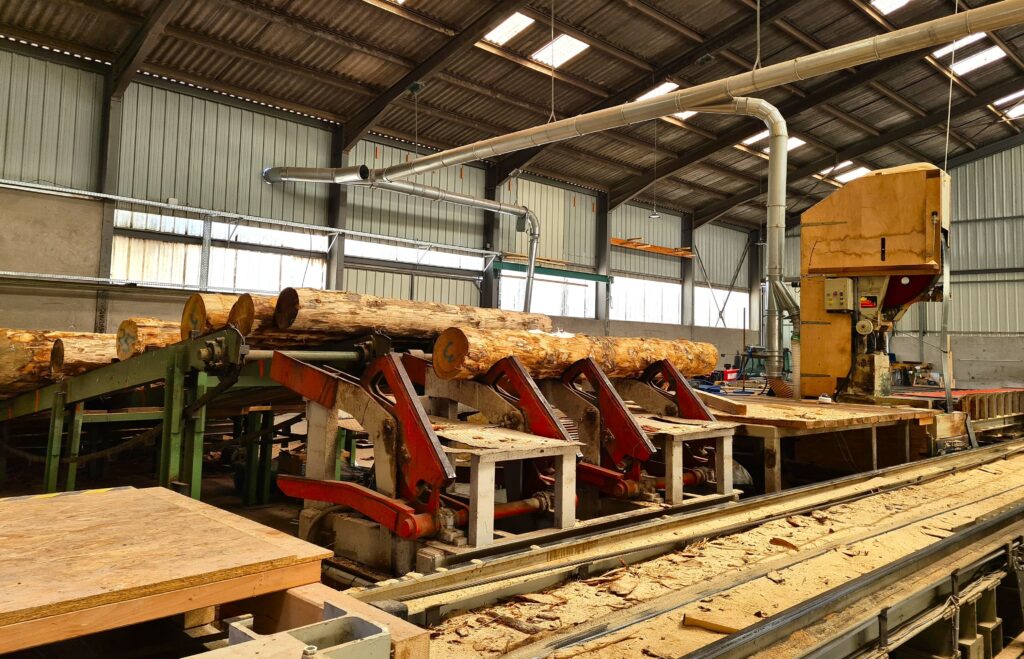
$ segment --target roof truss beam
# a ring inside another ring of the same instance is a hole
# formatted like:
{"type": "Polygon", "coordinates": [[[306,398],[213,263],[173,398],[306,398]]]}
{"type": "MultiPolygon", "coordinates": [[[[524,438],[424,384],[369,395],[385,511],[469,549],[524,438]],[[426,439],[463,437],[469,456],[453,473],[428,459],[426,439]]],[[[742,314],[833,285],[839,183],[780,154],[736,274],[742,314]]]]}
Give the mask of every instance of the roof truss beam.
{"type": "Polygon", "coordinates": [[[161,0],[146,18],[129,45],[113,64],[109,82],[108,95],[112,98],[120,98],[137,72],[139,67],[157,45],[168,23],[184,5],[187,0],[161,0]]]}
{"type": "Polygon", "coordinates": [[[348,150],[373,126],[385,109],[415,83],[424,80],[440,70],[455,56],[472,46],[492,29],[524,5],[526,0],[500,0],[485,11],[468,26],[453,37],[410,71],[380,94],[354,115],[346,126],[343,148],[348,150]]]}
{"type": "MultiPolygon", "coordinates": [[[[841,149],[833,158],[820,159],[799,168],[790,174],[788,179],[790,183],[813,175],[832,164],[836,160],[846,160],[855,158],[909,136],[945,122],[947,115],[947,108],[942,108],[877,136],[871,137],[841,149]]],[[[1011,79],[979,91],[976,95],[953,106],[952,115],[956,116],[984,108],[993,101],[1020,88],[1020,80],[1011,79]]],[[[695,227],[711,222],[737,205],[758,198],[764,191],[763,185],[751,187],[729,198],[697,210],[694,217],[695,227]]]]}

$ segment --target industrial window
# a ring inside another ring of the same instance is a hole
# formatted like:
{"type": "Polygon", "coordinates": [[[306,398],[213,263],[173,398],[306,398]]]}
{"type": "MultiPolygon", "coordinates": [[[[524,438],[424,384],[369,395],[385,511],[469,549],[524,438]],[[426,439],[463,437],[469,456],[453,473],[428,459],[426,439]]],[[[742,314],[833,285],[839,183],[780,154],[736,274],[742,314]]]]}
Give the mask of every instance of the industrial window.
{"type": "Polygon", "coordinates": [[[434,248],[420,248],[346,238],[344,248],[346,256],[359,257],[406,264],[454,268],[482,272],[485,266],[485,257],[439,251],[434,248]]]}
{"type": "MultiPolygon", "coordinates": [[[[595,318],[596,282],[576,278],[541,275],[537,275],[535,279],[530,312],[549,315],[588,318],[595,318]]],[[[499,281],[499,307],[503,309],[522,311],[524,307],[525,285],[525,273],[502,270],[499,281]]]]}
{"type": "Polygon", "coordinates": [[[115,233],[112,252],[111,278],[143,284],[184,286],[202,289],[276,292],[287,286],[324,287],[326,283],[326,254],[329,242],[325,235],[241,225],[210,219],[185,218],[118,209],[115,214],[115,233]],[[208,232],[209,240],[203,240],[204,231],[208,232]]]}
{"type": "Polygon", "coordinates": [[[701,286],[695,286],[693,305],[695,325],[710,327],[723,327],[733,329],[743,329],[749,327],[749,313],[750,297],[748,292],[701,286]]]}
{"type": "Polygon", "coordinates": [[[609,290],[609,318],[613,320],[675,324],[680,324],[682,320],[681,309],[682,287],[680,283],[615,276],[609,290]]]}

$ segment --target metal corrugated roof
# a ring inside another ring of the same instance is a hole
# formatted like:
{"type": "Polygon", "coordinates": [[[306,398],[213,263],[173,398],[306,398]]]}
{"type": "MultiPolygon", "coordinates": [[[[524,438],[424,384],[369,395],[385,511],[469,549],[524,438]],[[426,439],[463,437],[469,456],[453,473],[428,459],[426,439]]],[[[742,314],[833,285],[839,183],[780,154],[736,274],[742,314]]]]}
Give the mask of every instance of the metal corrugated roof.
{"type": "MultiPolygon", "coordinates": [[[[277,106],[319,110],[328,118],[349,119],[495,5],[477,0],[407,0],[400,6],[385,0],[188,0],[142,63],[162,75],[235,93],[242,92],[277,106]]],[[[590,110],[608,96],[635,85],[650,88],[663,81],[650,72],[683,53],[698,52],[702,42],[753,16],[754,0],[725,3],[714,0],[559,0],[555,6],[558,34],[567,29],[591,46],[561,67],[555,86],[555,110],[559,118],[590,110]]],[[[529,0],[524,11],[537,18],[531,26],[499,48],[467,46],[430,75],[415,105],[405,93],[376,118],[374,131],[437,148],[458,145],[544,122],[550,112],[550,77],[521,63],[550,39],[549,0],[529,0]]],[[[869,83],[852,86],[828,98],[828,107],[815,107],[790,117],[790,131],[811,143],[790,153],[791,169],[817,163],[837,151],[946,107],[949,78],[922,60],[891,67],[869,83]]],[[[159,0],[7,0],[0,4],[0,31],[113,59],[125,50],[159,0]]],[[[886,22],[899,27],[953,12],[949,0],[916,0],[882,20],[870,16],[863,0],[803,0],[761,30],[761,62],[772,63],[884,32],[886,22]]],[[[543,151],[527,168],[600,189],[614,189],[654,166],[653,128],[648,124],[582,138],[543,151]]],[[[647,201],[654,194],[676,209],[695,209],[755,186],[765,173],[765,160],[727,145],[705,161],[680,169],[638,197],[647,201]]],[[[731,130],[760,130],[753,119],[698,114],[681,126],[658,122],[659,168],[731,130]]],[[[727,43],[674,72],[670,79],[680,84],[700,84],[748,69],[756,55],[756,37],[750,30],[730,35],[727,43]]],[[[945,131],[939,124],[860,155],[856,163],[874,167],[907,163],[917,154],[940,162],[945,152],[945,131]]],[[[953,118],[952,152],[960,153],[1020,132],[1020,122],[1001,122],[990,109],[977,109],[953,118]]],[[[1024,89],[1024,25],[1000,31],[1011,55],[963,77],[975,92],[1018,78],[1024,89]]],[[[766,92],[765,98],[783,105],[844,74],[836,74],[766,92]]],[[[811,195],[792,204],[796,211],[831,190],[831,186],[808,178],[790,185],[811,195]]],[[[757,222],[761,216],[757,203],[733,208],[732,217],[757,222]]],[[[958,53],[960,60],[992,44],[987,38],[958,53]]],[[[972,92],[954,84],[953,104],[972,98],[972,92]]]]}

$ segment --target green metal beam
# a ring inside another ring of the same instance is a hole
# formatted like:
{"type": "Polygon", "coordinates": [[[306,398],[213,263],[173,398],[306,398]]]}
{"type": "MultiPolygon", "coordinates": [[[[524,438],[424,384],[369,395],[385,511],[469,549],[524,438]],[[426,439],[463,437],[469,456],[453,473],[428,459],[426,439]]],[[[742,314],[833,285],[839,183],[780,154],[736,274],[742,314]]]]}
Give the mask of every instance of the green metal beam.
{"type": "MultiPolygon", "coordinates": [[[[610,283],[613,277],[609,276],[592,273],[543,267],[539,266],[535,268],[535,274],[561,277],[603,283],[610,283]]],[[[526,272],[527,269],[525,264],[514,263],[501,261],[495,261],[492,267],[496,270],[506,270],[514,272],[526,272]]]]}

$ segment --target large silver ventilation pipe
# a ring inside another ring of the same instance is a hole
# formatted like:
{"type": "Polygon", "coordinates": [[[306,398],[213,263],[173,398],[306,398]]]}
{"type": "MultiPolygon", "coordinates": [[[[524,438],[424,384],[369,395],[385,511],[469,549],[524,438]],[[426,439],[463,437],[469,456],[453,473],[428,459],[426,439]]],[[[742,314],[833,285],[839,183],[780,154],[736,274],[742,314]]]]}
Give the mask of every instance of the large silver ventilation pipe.
{"type": "MultiPolygon", "coordinates": [[[[440,152],[405,163],[394,165],[375,172],[373,178],[393,180],[446,167],[494,157],[532,147],[551,143],[720,103],[775,87],[871,62],[948,43],[977,32],[989,32],[1024,22],[1024,0],[1003,0],[985,6],[751,71],[645,100],[633,102],[557,121],[440,152]]],[[[348,167],[317,174],[334,180],[350,178],[358,167],[348,167]]],[[[309,179],[286,179],[281,168],[271,168],[263,174],[268,181],[309,179]]]]}
{"type": "Polygon", "coordinates": [[[539,220],[531,210],[523,206],[512,205],[492,200],[482,199],[434,187],[406,181],[375,180],[368,177],[349,183],[409,195],[432,200],[456,204],[500,214],[512,216],[523,221],[523,227],[519,230],[525,230],[528,237],[528,251],[526,281],[524,297],[524,311],[530,312],[538,249],[541,232],[539,220]]]}
{"type": "Polygon", "coordinates": [[[782,335],[782,304],[776,298],[776,288],[782,284],[785,240],[785,219],[788,153],[788,132],[785,120],[777,108],[763,99],[741,97],[722,104],[697,108],[701,112],[752,116],[764,121],[769,133],[769,156],[767,206],[767,259],[768,299],[766,343],[766,375],[770,378],[781,378],[783,367],[781,339],[782,335]]]}

